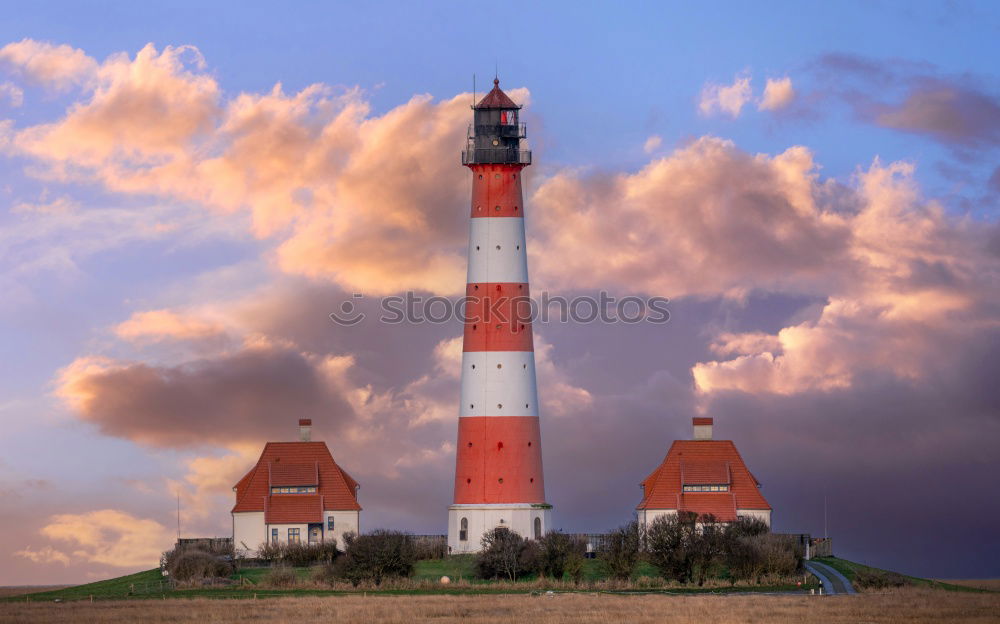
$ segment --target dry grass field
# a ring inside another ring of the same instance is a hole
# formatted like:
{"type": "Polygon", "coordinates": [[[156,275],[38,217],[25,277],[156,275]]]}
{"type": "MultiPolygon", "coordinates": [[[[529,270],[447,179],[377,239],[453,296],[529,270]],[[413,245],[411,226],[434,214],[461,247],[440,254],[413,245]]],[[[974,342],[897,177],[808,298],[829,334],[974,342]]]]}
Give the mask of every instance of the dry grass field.
{"type": "Polygon", "coordinates": [[[145,624],[185,622],[215,623],[232,622],[284,622],[302,624],[337,622],[437,623],[582,624],[619,622],[692,624],[701,622],[728,623],[784,622],[793,623],[886,623],[945,622],[996,623],[1000,615],[1000,594],[953,592],[912,588],[889,593],[852,596],[733,595],[689,596],[584,594],[460,596],[346,596],[243,600],[178,599],[154,601],[122,601],[58,603],[8,603],[0,605],[0,622],[74,622],[79,624],[141,621],[145,624]]]}

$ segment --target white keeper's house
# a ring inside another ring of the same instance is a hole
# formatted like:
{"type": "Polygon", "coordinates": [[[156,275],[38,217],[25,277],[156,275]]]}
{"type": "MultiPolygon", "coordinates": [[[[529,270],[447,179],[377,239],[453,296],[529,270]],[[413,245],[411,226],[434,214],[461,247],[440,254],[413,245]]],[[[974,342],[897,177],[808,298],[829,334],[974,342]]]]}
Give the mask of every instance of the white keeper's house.
{"type": "Polygon", "coordinates": [[[344,532],[359,533],[361,508],[357,501],[358,483],[334,461],[326,443],[311,441],[311,420],[302,418],[299,422],[300,440],[296,442],[267,442],[256,464],[234,487],[236,502],[232,510],[234,547],[242,554],[252,554],[264,543],[317,543],[334,540],[342,547],[344,532]]]}

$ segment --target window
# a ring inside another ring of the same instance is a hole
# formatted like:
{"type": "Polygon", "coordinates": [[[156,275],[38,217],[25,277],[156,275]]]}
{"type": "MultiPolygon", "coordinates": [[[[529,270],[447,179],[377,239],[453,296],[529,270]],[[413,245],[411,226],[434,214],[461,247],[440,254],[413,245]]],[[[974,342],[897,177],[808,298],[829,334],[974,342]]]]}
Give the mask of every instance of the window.
{"type": "Polygon", "coordinates": [[[288,528],[288,543],[300,543],[300,528],[288,528]]]}
{"type": "Polygon", "coordinates": [[[719,484],[717,485],[683,485],[683,492],[729,492],[729,484],[719,484]]]}
{"type": "Polygon", "coordinates": [[[295,486],[291,487],[271,487],[271,494],[288,494],[311,493],[316,493],[317,490],[316,486],[295,486]]]}
{"type": "Polygon", "coordinates": [[[541,520],[538,516],[534,520],[534,539],[540,539],[542,536],[542,529],[541,520]]]}
{"type": "Polygon", "coordinates": [[[333,531],[335,526],[335,520],[333,516],[328,516],[327,521],[327,530],[329,531],[333,531]]]}
{"type": "Polygon", "coordinates": [[[279,536],[279,532],[277,528],[273,528],[271,531],[271,542],[276,544],[277,543],[278,543],[279,536]]]}
{"type": "Polygon", "coordinates": [[[462,518],[460,522],[459,541],[468,541],[468,523],[467,518],[462,518]]]}

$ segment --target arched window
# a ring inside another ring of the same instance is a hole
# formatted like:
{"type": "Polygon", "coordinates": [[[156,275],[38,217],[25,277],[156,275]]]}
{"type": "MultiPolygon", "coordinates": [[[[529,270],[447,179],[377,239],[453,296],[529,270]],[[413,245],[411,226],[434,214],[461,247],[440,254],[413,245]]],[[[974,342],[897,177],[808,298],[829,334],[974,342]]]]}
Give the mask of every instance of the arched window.
{"type": "Polygon", "coordinates": [[[467,518],[461,518],[460,524],[459,541],[468,541],[468,523],[467,518]]]}
{"type": "Polygon", "coordinates": [[[542,536],[542,526],[540,517],[536,517],[534,520],[534,539],[540,539],[542,536]]]}

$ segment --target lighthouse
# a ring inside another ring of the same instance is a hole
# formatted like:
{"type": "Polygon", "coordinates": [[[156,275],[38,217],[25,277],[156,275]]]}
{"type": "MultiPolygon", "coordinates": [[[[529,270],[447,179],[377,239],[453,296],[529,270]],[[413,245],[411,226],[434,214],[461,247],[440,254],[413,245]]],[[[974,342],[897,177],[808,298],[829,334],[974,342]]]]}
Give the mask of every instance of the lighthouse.
{"type": "Polygon", "coordinates": [[[472,173],[472,193],[458,435],[453,505],[449,506],[448,543],[451,553],[477,552],[484,533],[502,526],[532,540],[542,537],[551,527],[551,506],[545,501],[538,405],[531,321],[521,171],[531,163],[531,152],[521,148],[526,126],[518,120],[520,108],[502,91],[496,78],[492,90],[474,106],[462,162],[472,173]]]}

